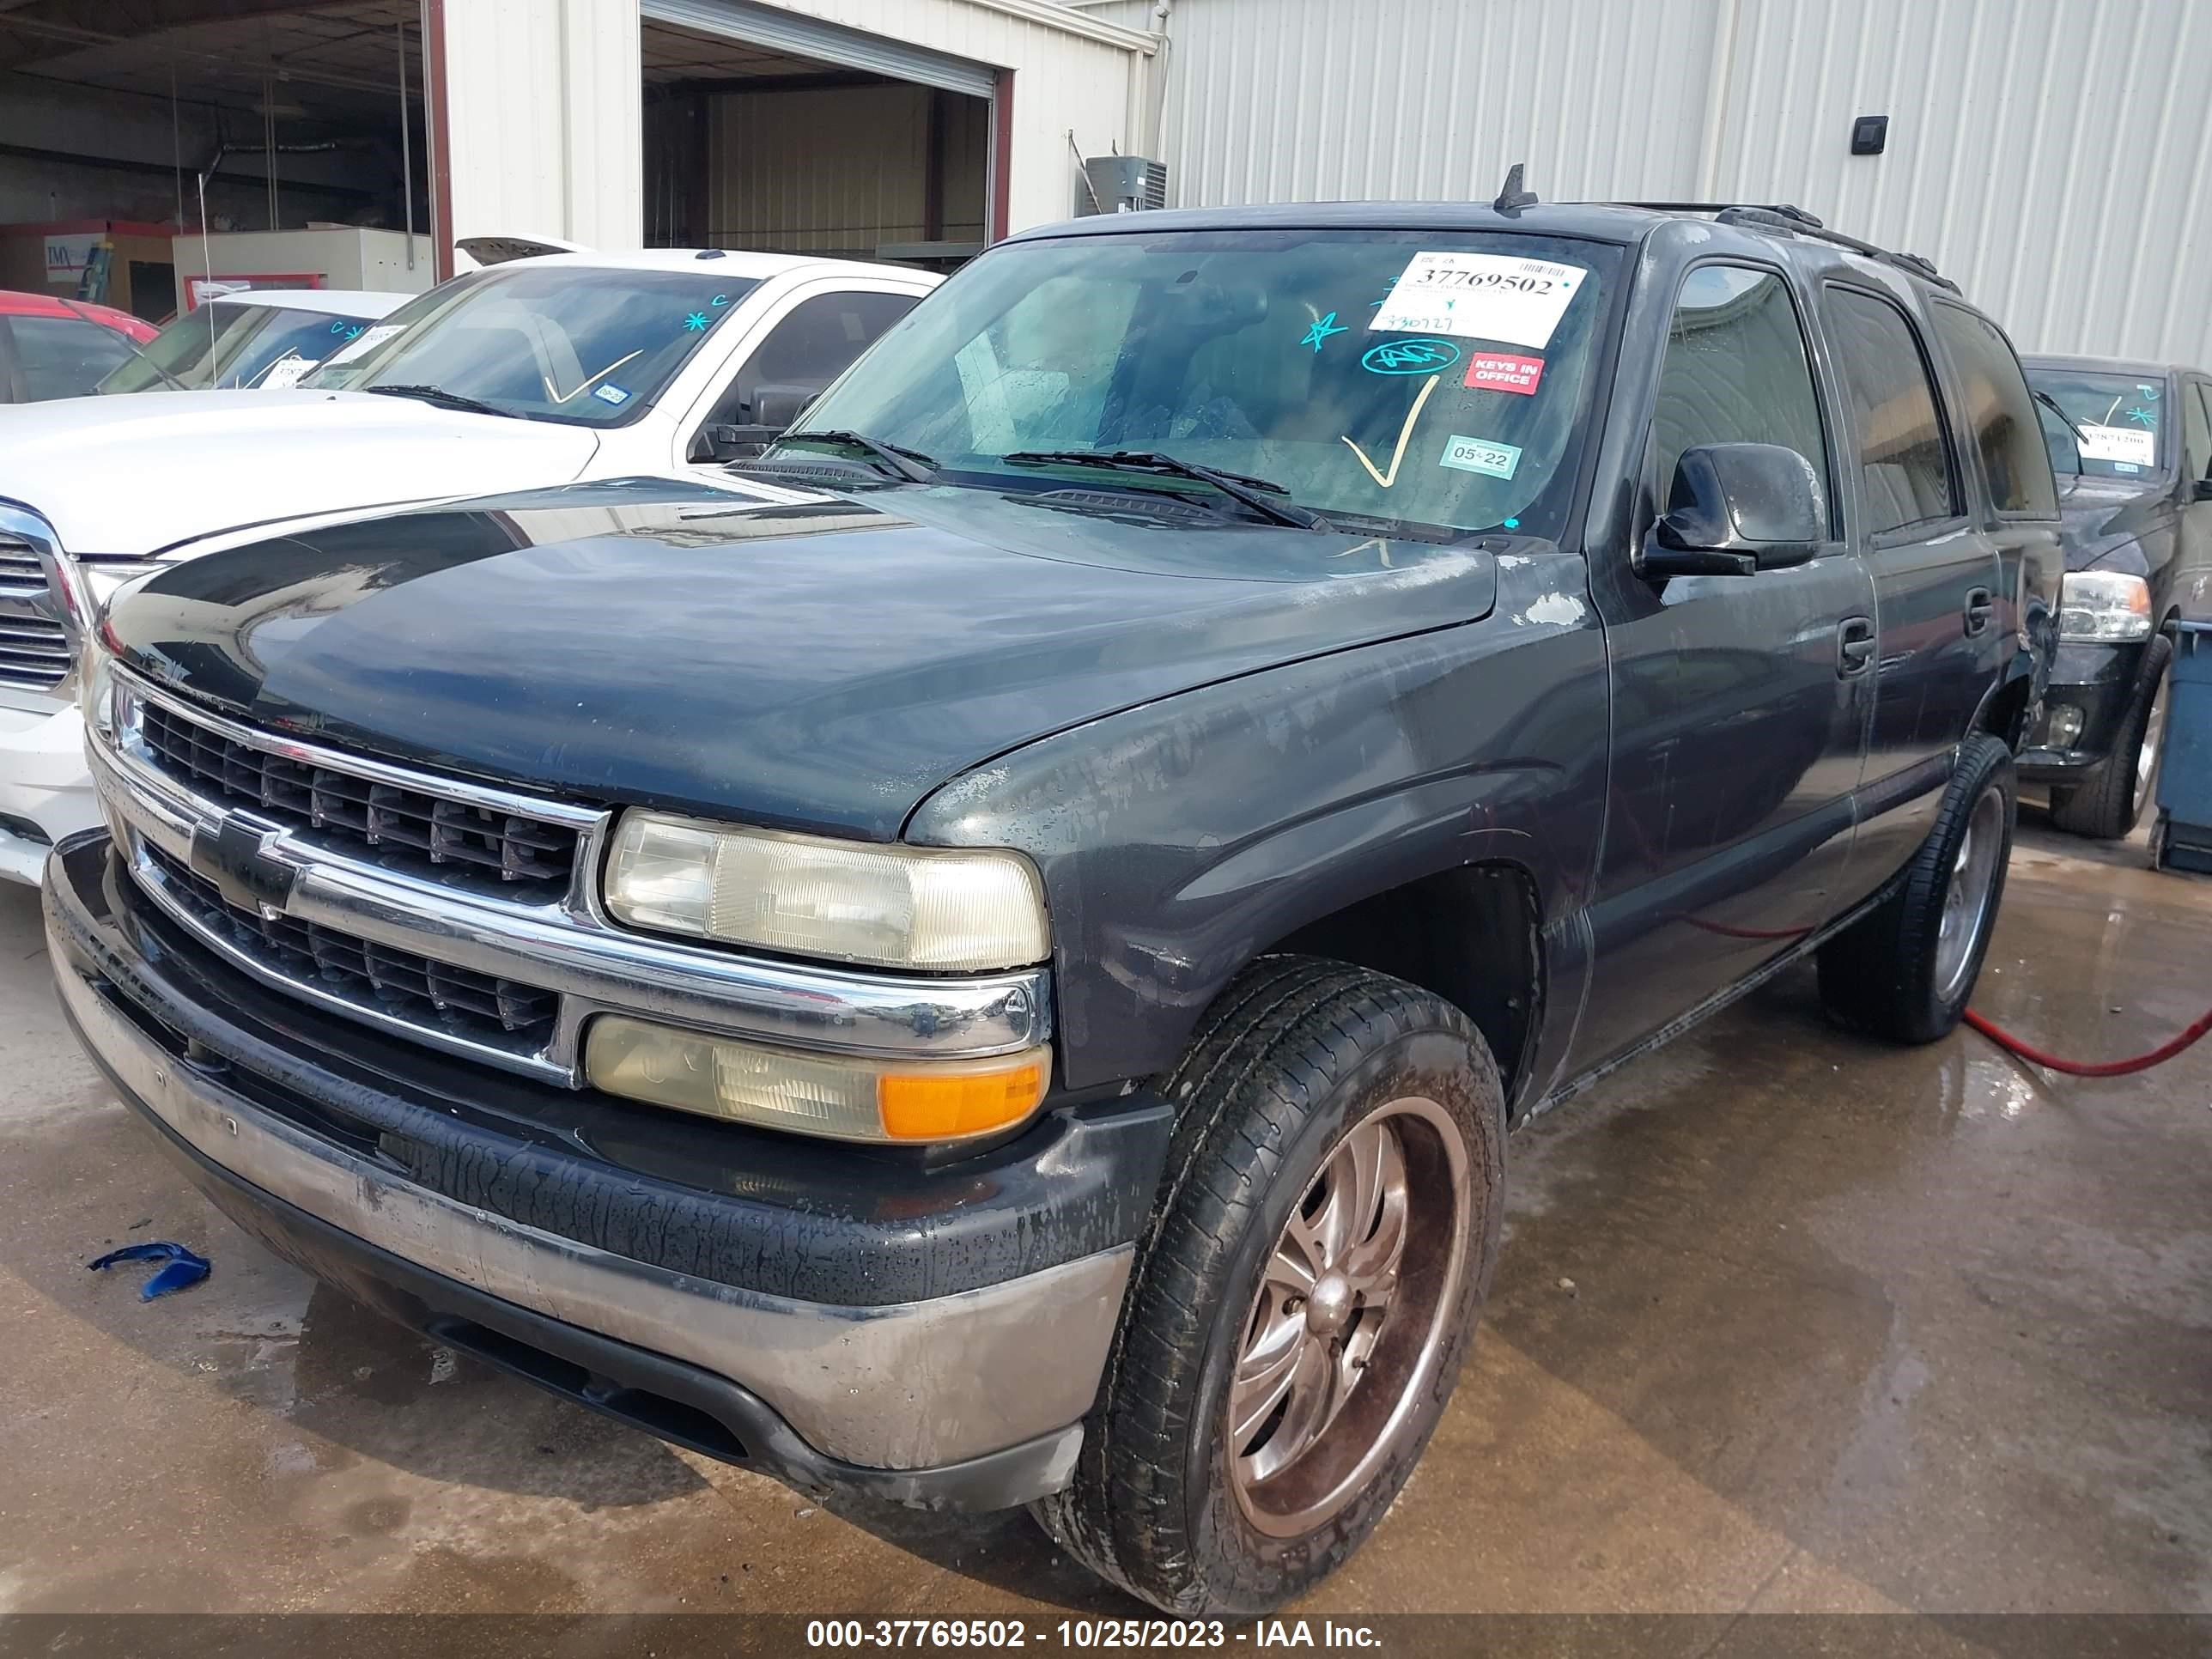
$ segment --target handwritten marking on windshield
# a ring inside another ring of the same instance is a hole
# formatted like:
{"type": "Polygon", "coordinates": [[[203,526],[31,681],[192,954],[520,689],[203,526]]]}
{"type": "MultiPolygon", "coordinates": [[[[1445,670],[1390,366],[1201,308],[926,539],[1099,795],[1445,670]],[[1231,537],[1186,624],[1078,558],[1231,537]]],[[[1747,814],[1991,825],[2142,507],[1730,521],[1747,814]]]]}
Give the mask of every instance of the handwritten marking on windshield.
{"type": "Polygon", "coordinates": [[[1300,343],[1310,346],[1315,354],[1318,355],[1326,338],[1334,334],[1347,331],[1346,328],[1336,323],[1337,312],[1332,311],[1313,323],[1300,343]]]}
{"type": "Polygon", "coordinates": [[[1432,376],[1425,380],[1402,424],[1387,474],[1377,470],[1360,447],[1346,434],[1341,439],[1380,487],[1387,489],[1394,485],[1413,428],[1424,406],[1438,382],[1437,377],[1432,376]]]}
{"type": "Polygon", "coordinates": [[[564,404],[591,390],[594,386],[631,361],[643,354],[640,349],[610,364],[582,382],[573,391],[566,394],[558,393],[550,376],[540,376],[547,396],[556,405],[564,404]]]}
{"type": "Polygon", "coordinates": [[[704,331],[708,326],[708,320],[703,312],[693,312],[686,316],[683,327],[688,331],[704,331]]]}
{"type": "Polygon", "coordinates": [[[1368,372],[1382,374],[1433,374],[1459,362],[1460,348],[1449,342],[1430,337],[1388,342],[1373,347],[1362,356],[1362,365],[1368,372]]]}

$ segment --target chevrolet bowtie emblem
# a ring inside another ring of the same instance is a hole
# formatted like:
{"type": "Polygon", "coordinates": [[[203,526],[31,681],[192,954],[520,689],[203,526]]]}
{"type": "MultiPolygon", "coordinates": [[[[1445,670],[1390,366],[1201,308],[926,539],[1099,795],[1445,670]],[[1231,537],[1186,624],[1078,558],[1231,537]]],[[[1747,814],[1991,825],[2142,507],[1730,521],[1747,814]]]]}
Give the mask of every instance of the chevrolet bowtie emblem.
{"type": "Polygon", "coordinates": [[[224,900],[234,908],[256,912],[283,913],[295,880],[294,871],[266,854],[266,844],[281,832],[277,827],[241,813],[228,813],[216,830],[200,829],[194,831],[189,860],[192,872],[216,885],[224,900]]]}

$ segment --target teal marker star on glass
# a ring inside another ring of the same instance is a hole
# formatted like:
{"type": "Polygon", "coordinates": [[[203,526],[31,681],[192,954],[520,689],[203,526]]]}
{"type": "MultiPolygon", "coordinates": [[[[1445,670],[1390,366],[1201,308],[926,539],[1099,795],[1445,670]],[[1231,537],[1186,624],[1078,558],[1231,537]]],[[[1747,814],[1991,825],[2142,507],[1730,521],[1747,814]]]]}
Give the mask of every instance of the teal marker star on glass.
{"type": "Polygon", "coordinates": [[[2127,412],[2129,418],[2145,427],[2154,427],[2157,422],[2154,410],[2139,405],[2130,408],[2127,412]]]}
{"type": "Polygon", "coordinates": [[[684,326],[685,330],[692,331],[704,331],[708,326],[708,319],[702,312],[694,312],[685,318],[684,326]]]}
{"type": "Polygon", "coordinates": [[[1334,311],[1312,324],[1300,344],[1310,345],[1317,356],[1324,339],[1336,333],[1347,331],[1345,327],[1336,323],[1337,313],[1334,311]]]}

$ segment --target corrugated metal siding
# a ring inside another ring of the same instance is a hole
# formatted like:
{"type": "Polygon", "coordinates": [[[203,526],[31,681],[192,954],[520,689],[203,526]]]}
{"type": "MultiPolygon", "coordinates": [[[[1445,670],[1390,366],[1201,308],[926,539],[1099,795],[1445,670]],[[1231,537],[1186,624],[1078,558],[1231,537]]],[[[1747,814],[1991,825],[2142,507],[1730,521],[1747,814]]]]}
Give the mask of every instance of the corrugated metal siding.
{"type": "Polygon", "coordinates": [[[2203,65],[2212,62],[2212,5],[2177,0],[1740,0],[1743,9],[1727,92],[1717,182],[1747,199],[1796,201],[1840,228],[1929,257],[2006,326],[2022,349],[2212,362],[2212,107],[2204,93],[2203,65]],[[1891,116],[1887,152],[1875,158],[1847,154],[1851,118],[1865,112],[1891,116]]]}
{"type": "MultiPolygon", "coordinates": [[[[928,88],[899,86],[718,95],[708,100],[709,240],[717,246],[785,252],[872,256],[880,243],[919,241],[927,238],[928,88]]],[[[975,100],[944,94],[946,101],[945,240],[977,240],[982,235],[985,106],[975,100]]]]}
{"type": "MultiPolygon", "coordinates": [[[[1181,205],[1370,197],[1488,198],[1510,161],[1527,161],[1530,185],[1547,199],[1700,198],[1795,202],[1842,229],[1932,258],[2031,349],[2133,355],[2212,364],[2212,105],[2203,91],[2203,65],[2212,61],[2212,0],[1174,0],[1159,154],[1170,167],[1170,203],[1181,205]],[[1853,117],[1888,113],[1889,149],[1878,158],[1848,154],[1853,117]]],[[[1148,27],[1149,0],[1124,0],[1085,12],[1127,27],[1148,27]]]]}
{"type": "MultiPolygon", "coordinates": [[[[1682,191],[1697,170],[1717,0],[1177,0],[1170,21],[1162,143],[1172,205],[1381,197],[1489,199],[1516,160],[1546,197],[1649,196],[1682,191]]],[[[1135,26],[1128,9],[1097,8],[1115,21],[1135,26]]]]}
{"type": "Polygon", "coordinates": [[[444,11],[454,234],[459,236],[502,232],[551,235],[606,249],[640,246],[641,185],[640,33],[636,5],[618,0],[447,0],[444,11]]]}

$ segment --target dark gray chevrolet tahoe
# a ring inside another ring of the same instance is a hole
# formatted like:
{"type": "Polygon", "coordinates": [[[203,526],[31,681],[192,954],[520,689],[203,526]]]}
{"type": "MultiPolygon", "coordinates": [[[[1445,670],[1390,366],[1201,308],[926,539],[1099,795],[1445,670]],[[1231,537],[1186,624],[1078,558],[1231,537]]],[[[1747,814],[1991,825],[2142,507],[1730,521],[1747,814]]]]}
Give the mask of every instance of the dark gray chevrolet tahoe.
{"type": "Polygon", "coordinates": [[[2014,817],[2013,750],[2039,695],[2058,577],[2057,507],[2035,410],[2006,338],[1922,263],[1848,242],[1795,212],[1502,204],[1146,213],[1036,231],[991,250],[913,312],[748,474],[759,499],[638,480],[351,522],[174,566],[127,591],[82,642],[91,757],[112,830],[57,849],[46,915],[61,996],[92,1054],[217,1205],[279,1251],[434,1338],[685,1445],[827,1494],[974,1510],[1028,1504],[1076,1557],[1163,1608],[1263,1610],[1328,1573],[1379,1519],[1435,1429],[1474,1330],[1498,1252],[1509,1129],[1809,952],[1836,1017],[1906,1042],[1948,1033],[1973,985],[2001,894],[2014,817]]]}

